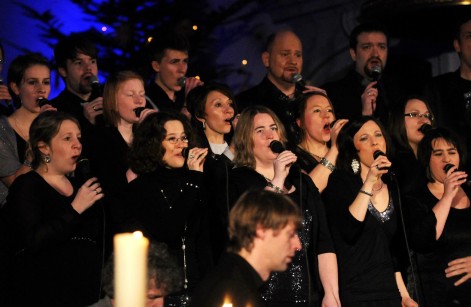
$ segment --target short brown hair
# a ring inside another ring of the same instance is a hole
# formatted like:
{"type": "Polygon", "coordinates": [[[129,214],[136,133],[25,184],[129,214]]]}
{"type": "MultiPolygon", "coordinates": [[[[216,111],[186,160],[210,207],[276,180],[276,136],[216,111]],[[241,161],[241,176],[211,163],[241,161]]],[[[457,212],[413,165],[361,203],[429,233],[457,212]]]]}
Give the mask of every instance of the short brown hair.
{"type": "Polygon", "coordinates": [[[138,73],[131,71],[127,70],[125,71],[121,71],[109,77],[106,82],[104,87],[103,98],[103,112],[105,119],[107,123],[116,127],[119,121],[120,117],[118,110],[117,95],[118,90],[121,85],[126,81],[136,79],[142,82],[144,87],[144,81],[142,77],[138,73]]]}
{"type": "Polygon", "coordinates": [[[236,127],[233,139],[235,152],[234,162],[236,166],[246,166],[251,168],[255,168],[255,159],[253,150],[254,144],[253,139],[254,123],[254,119],[257,114],[267,114],[271,116],[278,127],[278,133],[281,143],[287,143],[286,135],[284,127],[280,120],[272,110],[263,106],[257,105],[255,106],[251,106],[245,109],[241,114],[236,127]]]}
{"type": "Polygon", "coordinates": [[[229,231],[230,243],[229,250],[235,252],[245,249],[250,252],[253,247],[253,242],[256,235],[256,231],[259,226],[265,229],[281,230],[290,222],[294,223],[296,229],[301,229],[301,213],[298,207],[291,199],[284,195],[265,190],[249,190],[242,195],[231,210],[229,216],[229,231]]]}

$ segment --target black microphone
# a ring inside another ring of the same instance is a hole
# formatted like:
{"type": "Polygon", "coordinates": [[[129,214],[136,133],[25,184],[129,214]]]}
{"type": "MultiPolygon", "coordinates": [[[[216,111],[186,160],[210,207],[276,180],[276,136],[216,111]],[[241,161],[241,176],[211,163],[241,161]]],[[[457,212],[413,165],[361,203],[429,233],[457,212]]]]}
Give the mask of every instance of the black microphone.
{"type": "MultiPolygon", "coordinates": [[[[448,172],[451,168],[455,166],[456,165],[452,164],[449,163],[445,165],[443,169],[445,173],[449,173],[448,172]]],[[[458,169],[455,169],[456,172],[458,169]]]]}
{"type": "Polygon", "coordinates": [[[380,78],[382,74],[382,69],[381,65],[377,65],[373,66],[370,72],[371,77],[373,81],[378,81],[380,78]]]}
{"type": "Polygon", "coordinates": [[[83,185],[86,181],[93,177],[90,165],[88,158],[84,157],[80,157],[77,162],[76,167],[74,174],[74,176],[79,184],[83,185]]]}
{"type": "Polygon", "coordinates": [[[431,130],[433,127],[429,124],[425,123],[420,127],[419,127],[418,131],[424,134],[431,130]]]}
{"type": "MultiPolygon", "coordinates": [[[[386,154],[380,150],[376,150],[373,154],[373,157],[375,161],[379,156],[386,156],[386,154]]],[[[390,168],[388,167],[381,167],[377,169],[381,170],[387,170],[390,168]]]]}
{"type": "Polygon", "coordinates": [[[146,108],[144,107],[138,107],[133,110],[135,113],[136,117],[140,117],[141,112],[146,108]]]}
{"type": "Polygon", "coordinates": [[[48,99],[43,97],[39,97],[36,101],[38,103],[39,107],[45,106],[44,105],[49,103],[49,100],[48,99]]]}
{"type": "Polygon", "coordinates": [[[182,156],[186,159],[188,158],[189,152],[192,148],[188,147],[184,147],[182,150],[182,156]]]}
{"type": "Polygon", "coordinates": [[[297,90],[303,92],[301,91],[305,90],[306,83],[304,80],[303,76],[300,74],[293,74],[292,78],[292,82],[295,83],[296,88],[297,90]]]}
{"type": "Polygon", "coordinates": [[[91,101],[97,98],[102,96],[102,91],[100,83],[98,77],[94,75],[92,75],[89,79],[89,83],[92,89],[92,90],[89,101],[91,101]]]}
{"type": "MultiPolygon", "coordinates": [[[[286,150],[284,146],[281,142],[277,140],[272,140],[269,146],[273,153],[278,153],[278,154],[286,150]]],[[[300,169],[299,165],[295,162],[290,165],[292,170],[296,171],[300,171],[300,169]]]]}
{"type": "Polygon", "coordinates": [[[182,77],[177,80],[177,85],[181,87],[184,87],[186,83],[186,79],[187,79],[186,77],[182,77]]]}

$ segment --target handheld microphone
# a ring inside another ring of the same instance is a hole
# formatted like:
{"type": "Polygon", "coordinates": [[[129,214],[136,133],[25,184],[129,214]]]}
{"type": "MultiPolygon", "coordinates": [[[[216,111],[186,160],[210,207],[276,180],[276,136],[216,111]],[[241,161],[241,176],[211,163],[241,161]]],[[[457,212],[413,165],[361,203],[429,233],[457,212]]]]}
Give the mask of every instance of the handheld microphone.
{"type": "Polygon", "coordinates": [[[177,80],[177,85],[181,87],[184,87],[186,83],[186,79],[187,79],[186,77],[182,77],[177,80]]]}
{"type": "MultiPolygon", "coordinates": [[[[269,146],[273,153],[278,153],[278,154],[286,150],[284,146],[281,142],[277,140],[272,140],[269,146]]],[[[290,168],[296,171],[300,171],[300,168],[298,164],[296,163],[292,163],[290,166],[292,167],[290,168]]]]}
{"type": "Polygon", "coordinates": [[[370,72],[371,77],[373,81],[378,81],[380,78],[382,74],[382,69],[381,65],[377,65],[373,66],[370,72]]]}
{"type": "Polygon", "coordinates": [[[36,101],[38,103],[39,107],[45,106],[44,105],[49,103],[49,100],[48,99],[43,97],[39,97],[36,101]]]}
{"type": "MultiPolygon", "coordinates": [[[[451,168],[455,166],[456,165],[452,164],[449,163],[445,165],[443,169],[445,173],[449,173],[448,172],[451,168]]],[[[458,169],[455,169],[456,172],[458,169]]]]}
{"type": "Polygon", "coordinates": [[[424,134],[431,130],[433,127],[429,124],[425,123],[420,127],[419,127],[418,131],[424,134]]]}
{"type": "Polygon", "coordinates": [[[140,117],[141,112],[146,108],[144,107],[138,107],[133,110],[135,113],[136,117],[140,117]]]}
{"type": "Polygon", "coordinates": [[[294,74],[292,77],[292,81],[295,85],[297,90],[300,91],[306,90],[305,89],[306,83],[302,75],[300,74],[294,74]]]}
{"type": "Polygon", "coordinates": [[[101,85],[100,85],[98,77],[94,75],[92,75],[89,79],[89,83],[92,89],[91,95],[89,100],[91,101],[97,98],[102,96],[102,92],[101,85]]]}
{"type": "Polygon", "coordinates": [[[74,174],[75,179],[76,178],[77,182],[81,184],[82,185],[89,179],[93,177],[90,165],[89,159],[85,157],[80,157],[77,162],[76,167],[74,174]]]}
{"type": "MultiPolygon", "coordinates": [[[[385,156],[387,155],[380,150],[376,150],[373,154],[373,158],[376,160],[379,156],[385,156]]],[[[388,167],[381,167],[377,169],[381,170],[387,170],[390,168],[388,167]]]]}

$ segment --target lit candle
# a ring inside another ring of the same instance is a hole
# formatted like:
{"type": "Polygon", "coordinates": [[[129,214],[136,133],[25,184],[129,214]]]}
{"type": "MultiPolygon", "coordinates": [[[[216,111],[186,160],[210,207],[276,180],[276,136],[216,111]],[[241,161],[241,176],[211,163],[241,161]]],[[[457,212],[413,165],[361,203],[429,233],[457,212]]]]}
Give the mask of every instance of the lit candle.
{"type": "Polygon", "coordinates": [[[125,233],[114,235],[114,269],[115,295],[116,307],[144,307],[146,304],[146,296],[148,284],[147,275],[147,257],[149,241],[143,235],[139,231],[132,233],[125,233]]]}
{"type": "Polygon", "coordinates": [[[223,307],[233,307],[233,303],[232,305],[229,295],[226,295],[224,298],[224,302],[222,306],[223,307]]]}

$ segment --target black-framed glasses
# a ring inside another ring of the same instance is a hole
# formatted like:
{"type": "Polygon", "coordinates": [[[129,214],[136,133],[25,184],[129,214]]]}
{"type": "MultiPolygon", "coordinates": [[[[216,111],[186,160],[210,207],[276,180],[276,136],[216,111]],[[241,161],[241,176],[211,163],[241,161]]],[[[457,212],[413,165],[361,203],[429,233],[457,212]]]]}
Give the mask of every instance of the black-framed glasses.
{"type": "Polygon", "coordinates": [[[183,136],[179,138],[175,137],[170,137],[163,140],[170,142],[169,143],[174,145],[178,143],[180,140],[183,143],[188,143],[188,141],[189,141],[187,136],[183,136]]]}
{"type": "Polygon", "coordinates": [[[425,113],[412,112],[408,113],[405,113],[404,116],[414,118],[423,118],[427,119],[431,121],[435,120],[434,119],[433,115],[430,113],[425,113]]]}

